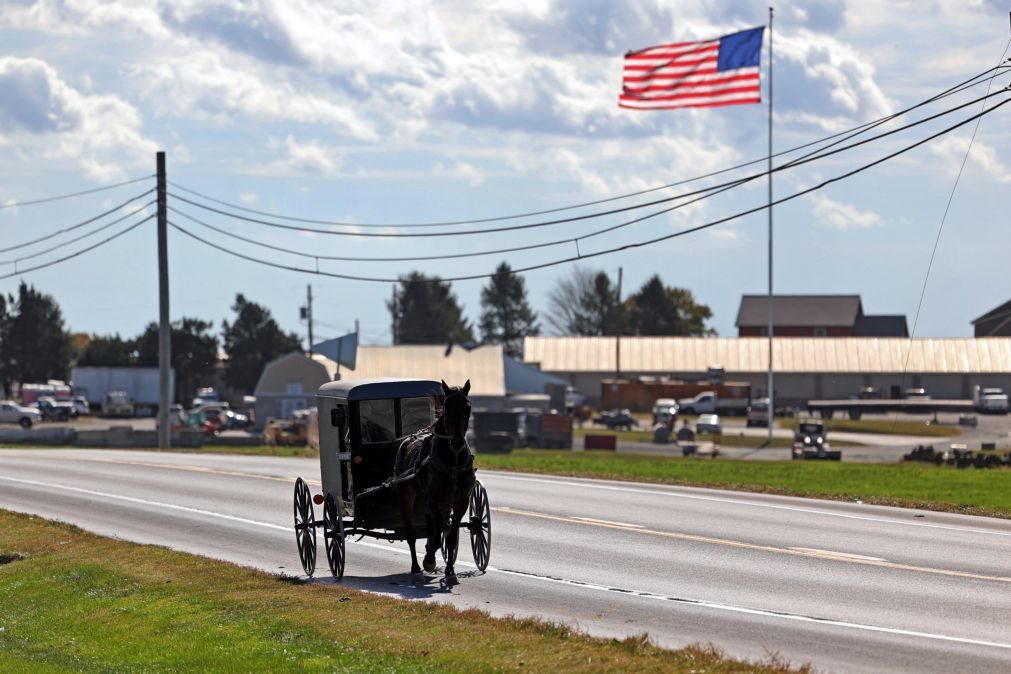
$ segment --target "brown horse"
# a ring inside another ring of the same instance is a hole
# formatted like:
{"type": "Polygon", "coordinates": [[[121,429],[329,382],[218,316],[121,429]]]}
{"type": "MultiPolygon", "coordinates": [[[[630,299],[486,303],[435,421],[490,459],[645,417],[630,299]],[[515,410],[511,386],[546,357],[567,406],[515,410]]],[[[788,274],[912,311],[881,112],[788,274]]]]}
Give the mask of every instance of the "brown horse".
{"type": "Polygon", "coordinates": [[[445,573],[447,584],[454,585],[458,583],[454,568],[459,539],[459,526],[467,510],[475,479],[473,456],[466,441],[465,436],[471,412],[471,404],[468,398],[470,384],[469,380],[461,387],[450,387],[442,380],[444,395],[443,410],[429,430],[406,439],[399,449],[397,460],[397,473],[414,472],[414,478],[398,482],[402,516],[412,559],[412,574],[422,573],[416,555],[415,505],[420,494],[424,503],[427,539],[423,562],[425,571],[432,572],[436,569],[435,555],[445,535],[447,555],[445,573]]]}

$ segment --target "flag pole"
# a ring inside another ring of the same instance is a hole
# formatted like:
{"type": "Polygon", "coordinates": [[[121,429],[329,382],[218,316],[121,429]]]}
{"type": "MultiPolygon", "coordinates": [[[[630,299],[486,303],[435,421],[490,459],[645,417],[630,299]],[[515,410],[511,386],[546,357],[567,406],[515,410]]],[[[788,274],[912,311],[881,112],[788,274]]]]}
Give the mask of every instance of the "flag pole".
{"type": "Polygon", "coordinates": [[[768,117],[768,234],[768,323],[767,327],[768,341],[768,446],[772,444],[775,405],[774,394],[773,361],[773,204],[773,175],[772,171],[773,151],[773,7],[769,6],[769,94],[768,117]]]}

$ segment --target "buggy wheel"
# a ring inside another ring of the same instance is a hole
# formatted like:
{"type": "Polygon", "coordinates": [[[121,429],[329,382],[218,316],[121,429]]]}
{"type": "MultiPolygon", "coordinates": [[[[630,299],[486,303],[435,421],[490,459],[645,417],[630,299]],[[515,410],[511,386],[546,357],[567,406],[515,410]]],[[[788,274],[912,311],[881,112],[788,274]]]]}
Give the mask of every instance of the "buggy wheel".
{"type": "Polygon", "coordinates": [[[345,537],[343,515],[332,494],[327,494],[324,501],[323,516],[325,547],[329,567],[333,575],[337,580],[341,580],[344,574],[345,560],[345,537]]]}
{"type": "Polygon", "coordinates": [[[309,488],[300,476],[296,481],[294,491],[294,526],[297,546],[301,563],[304,571],[308,576],[312,576],[315,568],[316,552],[315,518],[309,488]]]}
{"type": "Polygon", "coordinates": [[[480,571],[485,571],[489,562],[491,542],[491,527],[490,508],[486,490],[479,481],[475,481],[470,501],[469,513],[470,519],[468,526],[470,533],[472,551],[475,564],[480,571]]]}

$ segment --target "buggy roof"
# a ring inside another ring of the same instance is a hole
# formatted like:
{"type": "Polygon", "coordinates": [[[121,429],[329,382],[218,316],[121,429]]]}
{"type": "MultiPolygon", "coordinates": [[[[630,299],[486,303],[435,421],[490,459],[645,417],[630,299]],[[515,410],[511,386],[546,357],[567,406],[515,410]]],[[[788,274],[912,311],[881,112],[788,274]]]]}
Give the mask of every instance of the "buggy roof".
{"type": "Polygon", "coordinates": [[[316,395],[320,397],[345,399],[351,401],[430,396],[443,396],[444,392],[440,382],[426,379],[408,379],[385,377],[377,378],[329,382],[320,387],[316,395]]]}

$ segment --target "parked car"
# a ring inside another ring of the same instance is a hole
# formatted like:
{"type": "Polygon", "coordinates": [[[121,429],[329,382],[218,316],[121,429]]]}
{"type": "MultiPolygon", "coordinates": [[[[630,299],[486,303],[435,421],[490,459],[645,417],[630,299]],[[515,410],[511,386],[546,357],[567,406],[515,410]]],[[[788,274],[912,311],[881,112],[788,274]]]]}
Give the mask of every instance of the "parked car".
{"type": "Polygon", "coordinates": [[[134,406],[132,401],[125,391],[109,391],[102,403],[102,416],[107,417],[134,417],[134,406]]]}
{"type": "Polygon", "coordinates": [[[0,423],[18,423],[23,429],[31,428],[33,424],[40,422],[42,418],[41,412],[35,408],[20,405],[13,401],[5,400],[0,403],[0,423]]]}
{"type": "Polygon", "coordinates": [[[746,422],[746,427],[759,426],[763,426],[767,427],[769,423],[769,398],[760,398],[751,401],[747,409],[746,422]]]}
{"type": "Polygon", "coordinates": [[[56,421],[67,421],[77,416],[77,411],[73,403],[69,401],[58,401],[54,398],[49,396],[40,396],[33,405],[41,412],[43,420],[56,421]]]}
{"type": "Polygon", "coordinates": [[[264,429],[264,442],[269,445],[305,446],[308,441],[307,426],[305,422],[286,419],[268,421],[264,429]]]}
{"type": "Polygon", "coordinates": [[[75,396],[71,401],[76,409],[77,415],[90,415],[90,404],[86,397],[82,396],[75,396]]]}
{"type": "Polygon", "coordinates": [[[602,425],[610,429],[618,429],[623,428],[630,431],[638,422],[628,409],[619,410],[615,409],[607,412],[601,412],[598,416],[593,419],[593,424],[602,425]]]}
{"type": "Polygon", "coordinates": [[[930,396],[926,392],[925,388],[907,388],[905,392],[905,397],[908,399],[930,399],[930,396]]]}
{"type": "Polygon", "coordinates": [[[826,439],[827,433],[823,423],[809,420],[798,421],[795,427],[791,459],[812,459],[841,460],[841,451],[837,450],[832,451],[826,439]]]}
{"type": "Polygon", "coordinates": [[[721,434],[722,430],[721,421],[719,415],[715,414],[703,414],[698,417],[696,424],[696,433],[702,433],[721,434]]]}
{"type": "Polygon", "coordinates": [[[660,398],[654,401],[653,412],[653,425],[662,424],[671,426],[675,423],[679,409],[677,401],[672,398],[660,398]]]}

